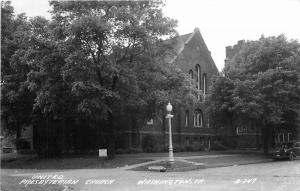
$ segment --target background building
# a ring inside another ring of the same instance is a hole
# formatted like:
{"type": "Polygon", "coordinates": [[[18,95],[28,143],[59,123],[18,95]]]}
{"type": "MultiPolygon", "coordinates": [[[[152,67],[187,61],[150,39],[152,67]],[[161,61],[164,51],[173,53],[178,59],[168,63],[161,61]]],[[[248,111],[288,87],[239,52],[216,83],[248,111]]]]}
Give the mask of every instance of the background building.
{"type": "MultiPolygon", "coordinates": [[[[254,126],[250,128],[248,127],[235,127],[236,131],[232,131],[228,133],[227,134],[227,138],[225,139],[231,139],[231,142],[239,147],[250,147],[261,146],[261,131],[260,127],[253,125],[254,126]]],[[[300,125],[300,119],[299,117],[300,111],[298,111],[298,116],[297,120],[296,127],[294,126],[284,125],[274,128],[274,131],[272,131],[272,147],[280,145],[284,143],[290,143],[295,140],[299,140],[300,138],[300,133],[299,129],[300,125]]],[[[234,57],[236,53],[238,53],[243,47],[247,42],[244,41],[246,40],[239,40],[236,45],[226,47],[226,55],[225,64],[229,64],[234,57]]]]}

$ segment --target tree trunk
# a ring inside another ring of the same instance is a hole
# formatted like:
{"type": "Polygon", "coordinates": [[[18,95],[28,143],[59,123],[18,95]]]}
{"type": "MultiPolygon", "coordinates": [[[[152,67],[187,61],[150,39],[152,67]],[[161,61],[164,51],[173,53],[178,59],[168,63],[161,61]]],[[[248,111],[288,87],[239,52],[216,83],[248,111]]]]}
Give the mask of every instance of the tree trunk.
{"type": "Polygon", "coordinates": [[[64,116],[62,122],[61,132],[62,134],[62,148],[61,152],[64,153],[67,151],[66,146],[66,118],[68,118],[64,116]]]}
{"type": "Polygon", "coordinates": [[[96,145],[97,149],[100,149],[102,145],[101,144],[101,133],[102,135],[101,131],[101,127],[102,126],[98,125],[96,127],[96,139],[95,137],[96,145]]]}
{"type": "Polygon", "coordinates": [[[21,137],[22,126],[21,123],[17,123],[17,128],[16,135],[16,139],[20,139],[21,137]]]}
{"type": "Polygon", "coordinates": [[[271,126],[267,125],[263,128],[263,145],[264,153],[266,156],[269,152],[269,148],[270,134],[270,127],[271,126]]]}
{"type": "Polygon", "coordinates": [[[112,112],[109,112],[108,117],[108,158],[111,159],[115,158],[115,138],[116,134],[115,136],[114,120],[112,112]]]}
{"type": "MultiPolygon", "coordinates": [[[[129,115],[130,119],[130,122],[128,123],[129,125],[128,124],[129,129],[127,130],[129,130],[128,135],[128,139],[126,141],[126,147],[130,148],[134,147],[131,145],[133,145],[133,141],[132,141],[134,136],[133,131],[134,131],[133,128],[134,130],[133,125],[134,121],[133,116],[132,114],[129,115]]],[[[125,136],[127,136],[126,133],[125,131],[125,136]]]]}
{"type": "MultiPolygon", "coordinates": [[[[109,159],[115,158],[116,151],[115,148],[115,136],[116,136],[114,124],[114,117],[112,111],[108,113],[108,155],[109,159]]],[[[116,72],[115,71],[112,82],[111,89],[113,91],[115,90],[118,78],[118,76],[116,72]]],[[[109,104],[107,105],[111,106],[113,105],[111,100],[110,102],[109,100],[109,104]]]]}
{"type": "Polygon", "coordinates": [[[255,123],[256,135],[256,149],[259,150],[261,149],[261,143],[260,145],[261,140],[260,135],[263,136],[260,134],[261,128],[257,125],[259,124],[255,123]]]}

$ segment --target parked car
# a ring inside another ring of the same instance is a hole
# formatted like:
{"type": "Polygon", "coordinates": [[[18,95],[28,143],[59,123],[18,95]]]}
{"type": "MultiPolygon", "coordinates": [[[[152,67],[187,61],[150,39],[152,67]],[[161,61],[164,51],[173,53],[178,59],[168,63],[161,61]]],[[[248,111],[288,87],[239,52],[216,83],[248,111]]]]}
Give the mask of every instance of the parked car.
{"type": "Polygon", "coordinates": [[[283,159],[287,159],[291,160],[291,161],[295,159],[297,155],[300,155],[300,142],[296,142],[290,146],[283,144],[285,145],[281,145],[280,149],[279,149],[275,152],[273,156],[274,160],[283,159]]]}

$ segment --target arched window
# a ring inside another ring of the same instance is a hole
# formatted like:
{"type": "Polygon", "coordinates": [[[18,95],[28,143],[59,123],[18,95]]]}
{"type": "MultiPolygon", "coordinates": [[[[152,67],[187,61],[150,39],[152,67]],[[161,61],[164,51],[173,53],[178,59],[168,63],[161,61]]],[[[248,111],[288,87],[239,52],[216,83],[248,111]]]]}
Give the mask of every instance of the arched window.
{"type": "Polygon", "coordinates": [[[198,89],[200,89],[201,81],[201,68],[199,64],[197,64],[196,67],[196,80],[198,89]]]}
{"type": "Polygon", "coordinates": [[[207,75],[205,72],[203,75],[203,94],[205,100],[205,96],[207,93],[207,75]]]}
{"type": "Polygon", "coordinates": [[[185,126],[189,126],[189,112],[187,109],[185,112],[185,126]]]}
{"type": "Polygon", "coordinates": [[[194,127],[202,127],[203,123],[203,114],[201,110],[200,109],[196,109],[194,113],[194,127]]]}
{"type": "MultiPolygon", "coordinates": [[[[196,75],[197,89],[200,90],[201,88],[201,68],[199,64],[197,64],[196,67],[196,75]]],[[[200,100],[200,94],[198,94],[198,100],[200,100]]]]}
{"type": "Polygon", "coordinates": [[[190,79],[193,79],[193,70],[190,70],[189,73],[190,79]]]}

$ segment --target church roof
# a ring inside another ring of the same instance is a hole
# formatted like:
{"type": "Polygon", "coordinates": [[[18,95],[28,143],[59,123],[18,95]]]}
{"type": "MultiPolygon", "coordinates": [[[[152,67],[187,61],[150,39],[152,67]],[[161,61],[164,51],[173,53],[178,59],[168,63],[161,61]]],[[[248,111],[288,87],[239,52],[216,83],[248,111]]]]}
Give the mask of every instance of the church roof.
{"type": "Polygon", "coordinates": [[[175,55],[166,59],[167,62],[169,63],[173,63],[176,59],[182,52],[187,44],[192,40],[195,35],[197,35],[197,39],[199,40],[199,46],[202,51],[202,53],[204,53],[203,57],[206,57],[213,66],[218,72],[218,70],[211,56],[211,52],[209,51],[203,38],[198,28],[195,28],[193,32],[188,34],[180,35],[171,39],[170,39],[165,42],[173,43],[173,50],[175,51],[175,55]]]}

